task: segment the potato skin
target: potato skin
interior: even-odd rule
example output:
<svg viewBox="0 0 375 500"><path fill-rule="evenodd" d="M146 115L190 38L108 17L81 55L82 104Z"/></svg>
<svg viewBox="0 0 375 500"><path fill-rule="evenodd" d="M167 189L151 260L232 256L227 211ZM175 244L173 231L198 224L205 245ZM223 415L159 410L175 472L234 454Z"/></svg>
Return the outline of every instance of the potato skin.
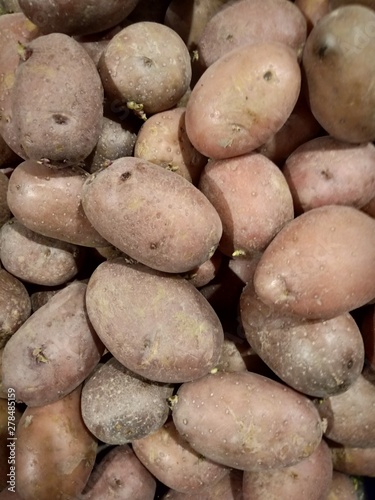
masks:
<svg viewBox="0 0 375 500"><path fill-rule="evenodd" d="M2 368L4 388L12 387L16 390L17 399L25 403L30 407L46 405L60 399L79 386L98 363L103 352L104 348L89 322L86 314L84 301L86 289L86 284L79 282L73 282L55 295L42 307L35 312L17 331L8 342L4 348ZM14 370L16 364L18 369Z"/></svg>
<svg viewBox="0 0 375 500"><path fill-rule="evenodd" d="M297 217L286 225L276 236L264 252L255 271L254 280L255 291L261 300L281 313L309 319L330 319L364 305L375 297L375 277L372 273L375 256L375 224L373 219L353 207L332 205L313 209ZM341 272L345 268L345 278Z"/></svg>
<svg viewBox="0 0 375 500"><path fill-rule="evenodd" d="M82 254L79 247L62 241L46 237L34 232L27 228L17 220L13 218L0 229L0 256L2 264L10 273L22 280L25 281L46 286L56 286L65 283L74 277L78 273Z"/></svg>
<svg viewBox="0 0 375 500"><path fill-rule="evenodd" d="M0 172L0 229L11 217L11 213L8 206L7 201L7 196L8 184L9 182L7 176L2 172ZM1 142L1 137L0 140Z"/></svg>
<svg viewBox="0 0 375 500"><path fill-rule="evenodd" d="M64 33L68 35L79 35L90 34L100 32L110 28L121 22L134 8L139 0L53 0L47 3L42 0L19 0L20 7L26 16L38 26L44 34L58 32Z"/></svg>
<svg viewBox="0 0 375 500"><path fill-rule="evenodd" d="M206 165L199 182L199 188L213 205L218 213L223 225L223 234L218 248L227 256L234 256L239 252L242 258L263 250L284 225L288 221L292 220L294 215L292 197L288 186L282 174L275 164L262 155L255 152L238 157L221 160L213 160Z"/></svg>
<svg viewBox="0 0 375 500"><path fill-rule="evenodd" d="M320 443L322 435L321 421L313 403L300 394L277 382L257 374L249 372L233 372L205 376L198 380L180 385L177 394L177 401L173 408L173 420L177 429L183 438L187 440L191 447L211 460L237 469L259 471L292 465L311 455Z"/></svg>
<svg viewBox="0 0 375 500"><path fill-rule="evenodd" d="M300 90L301 75L296 56L290 48L282 44L266 42L238 48L226 54L207 69L194 87L186 107L185 123L188 136L194 147L204 155L214 159L228 158L251 152L263 144L279 130L286 121L295 106Z"/></svg>
<svg viewBox="0 0 375 500"><path fill-rule="evenodd" d="M219 359L223 340L223 333L221 323L209 304L195 287L183 278L154 271L143 266L127 264L122 258L102 263L96 268L89 281L86 296L86 304L89 317L96 331L107 348L124 366L143 377L160 382L175 383L199 378L214 368Z"/></svg>
<svg viewBox="0 0 375 500"><path fill-rule="evenodd" d="M88 156L96 144L100 134L103 112L103 88L95 65L85 50L72 38L64 34L54 33L39 37L26 46L24 59L17 68L15 81L12 93L13 118L19 131L20 148L25 153L21 156L39 161L43 159L64 166L77 164Z"/></svg>
<svg viewBox="0 0 375 500"><path fill-rule="evenodd" d="M298 391L311 396L326 397L344 392L361 374L364 364L364 345L360 330L349 312L329 320L315 320L311 321L283 316L261 302L255 293L251 281L242 292L240 302L241 320L247 340L255 351L272 370L288 385Z"/></svg>
<svg viewBox="0 0 375 500"><path fill-rule="evenodd" d="M355 482L356 480L352 478L345 474L334 471L331 486L326 500L358 500L359 496Z"/></svg>
<svg viewBox="0 0 375 500"><path fill-rule="evenodd" d="M29 295L23 283L4 269L0 269L0 348L4 347L13 334L17 331L20 326L27 320L31 313L31 303Z"/></svg>
<svg viewBox="0 0 375 500"><path fill-rule="evenodd" d="M284 498L290 500L298 500L302 498L306 500L325 500L332 482L332 461L330 451L328 446L323 440L311 455L294 465L289 467L264 471L245 471L243 479L243 488L244 500L277 500Z"/></svg>
<svg viewBox="0 0 375 500"><path fill-rule="evenodd" d="M111 498L111 500L122 500L128 498L134 500L153 500L155 495L156 487L156 481L148 471L141 463L128 445L123 445L117 446L110 450L94 469L82 494L78 500L102 500L105 498Z"/></svg>
<svg viewBox="0 0 375 500"><path fill-rule="evenodd" d="M301 56L306 37L306 21L300 10L292 3L285 0L243 0L225 6L208 21L202 33L198 43L198 50L205 66L209 66L225 54L239 46L265 42L279 42L291 47L295 51L297 56Z"/></svg>
<svg viewBox="0 0 375 500"><path fill-rule="evenodd" d="M82 392L81 403L82 417L87 427L97 438L106 443L122 445L144 437L160 428L166 421L169 411L167 400L173 393L173 386L158 384L145 379L127 370L116 358L112 358L101 366L87 379Z"/></svg>
<svg viewBox="0 0 375 500"><path fill-rule="evenodd" d="M357 476L375 477L375 447L369 448L356 448L345 446L341 446L335 443L331 442L329 443L332 456L332 459L334 470L350 475Z"/></svg>
<svg viewBox="0 0 375 500"><path fill-rule="evenodd" d="M161 482L176 491L191 493L196 492L197 496L203 488L218 483L224 476L228 474L230 469L222 465L214 463L194 451L180 435L174 425L173 421L169 421L162 427L155 432L142 439L132 441L132 447L136 455L148 470Z"/></svg>
<svg viewBox="0 0 375 500"><path fill-rule="evenodd" d="M81 246L95 247L108 246L108 242L95 230L84 213L81 203L81 197L83 185L89 174L79 167L67 167L63 169L52 168L32 160L28 160L19 164L13 172L9 181L7 199L10 210L19 221L28 228L45 236Z"/></svg>
<svg viewBox="0 0 375 500"><path fill-rule="evenodd" d="M375 49L374 29L375 19L375 12L371 9L358 5L348 5L334 10L323 17L314 27L307 38L303 55L303 66L306 76L309 100L312 113L328 134L340 140L352 143L363 143L373 141L375 137L375 124L372 111L375 105L375 89L367 84L375 79L375 68L370 62Z"/></svg>
<svg viewBox="0 0 375 500"><path fill-rule="evenodd" d="M80 405L81 385L71 393L55 403L35 408L28 407L23 414L18 425L16 434L17 440L16 463L17 478L16 491L23 500L66 500L77 497L83 489L94 465L97 447L97 441L89 432L83 423L80 411Z"/></svg>
<svg viewBox="0 0 375 500"><path fill-rule="evenodd" d="M117 159L107 168L88 179L84 185L82 202L85 213L92 224L105 239L130 257L154 269L171 273L180 273L190 271L210 258L218 246L222 231L222 225L219 216L209 201L198 189L185 179L149 162L131 157Z"/></svg>
<svg viewBox="0 0 375 500"><path fill-rule="evenodd" d="M375 191L375 146L371 143L355 145L340 141L330 136L323 136L311 140L298 147L287 159L282 169L292 194L297 213L301 213L320 206L333 204L348 205L358 208L362 207L372 199Z"/></svg>

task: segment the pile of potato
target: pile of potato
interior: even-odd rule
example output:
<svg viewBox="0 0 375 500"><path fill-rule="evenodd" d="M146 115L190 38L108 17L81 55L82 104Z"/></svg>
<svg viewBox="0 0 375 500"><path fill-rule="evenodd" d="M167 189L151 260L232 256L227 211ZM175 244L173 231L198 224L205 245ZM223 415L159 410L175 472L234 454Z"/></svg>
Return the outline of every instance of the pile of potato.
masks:
<svg viewBox="0 0 375 500"><path fill-rule="evenodd" d="M318 0L52 0L2 0L0 10L0 499L43 500L277 500L347 500L365 497L361 478L375 476L375 1ZM15 466L10 456L9 400L15 394Z"/></svg>

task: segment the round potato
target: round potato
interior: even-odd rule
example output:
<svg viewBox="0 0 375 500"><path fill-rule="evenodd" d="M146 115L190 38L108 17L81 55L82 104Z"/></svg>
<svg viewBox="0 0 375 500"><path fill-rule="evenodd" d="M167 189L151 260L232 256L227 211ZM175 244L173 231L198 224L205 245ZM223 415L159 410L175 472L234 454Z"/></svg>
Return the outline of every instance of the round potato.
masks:
<svg viewBox="0 0 375 500"><path fill-rule="evenodd" d="M253 470L260 471L293 465L312 454L319 444L322 436L322 427L320 418L312 402L302 395L279 383L255 373L241 371L206 376L192 382L182 384L177 393L177 400L173 407L173 420L178 431L193 449L215 462L242 470Z"/></svg>
<svg viewBox="0 0 375 500"><path fill-rule="evenodd" d="M79 247L68 243L43 236L27 228L17 220L13 218L2 227L0 231L0 258L3 265L6 270L18 278L24 281L47 286L55 286L65 283L74 277L78 273L82 254Z"/></svg>
<svg viewBox="0 0 375 500"><path fill-rule="evenodd" d="M184 278L155 271L140 265L127 264L122 258L102 263L96 268L89 281L86 296L86 306L91 321L96 331L109 351L127 368L144 377L154 381L177 383L201 377L215 367L219 359L223 340L223 331L220 321L209 304L195 287Z"/></svg>
<svg viewBox="0 0 375 500"><path fill-rule="evenodd" d="M85 213L92 224L105 239L130 257L154 269L171 273L180 273L190 271L210 258L218 246L222 233L222 226L220 218L213 206L199 190L184 178L149 162L132 157L115 160L109 167L90 177L84 185L82 202Z"/></svg>
<svg viewBox="0 0 375 500"><path fill-rule="evenodd" d="M375 221L367 215L352 207L335 205L331 205L313 209L299 216L284 226L265 250L255 271L254 280L255 291L261 300L283 314L291 314L302 318L319 319L330 319L364 305L375 297L375 270L373 263L375 259Z"/></svg>
<svg viewBox="0 0 375 500"><path fill-rule="evenodd" d="M293 219L294 214L292 197L284 177L276 165L261 154L252 153L238 157L209 162L202 173L199 183L199 188L213 205L218 213L223 225L223 234L219 246L219 250L228 256L243 258L257 252L262 251L286 223Z"/></svg>
<svg viewBox="0 0 375 500"><path fill-rule="evenodd" d="M263 144L282 127L293 110L300 92L301 74L296 55L293 50L283 44L266 42L238 48L226 54L207 69L194 87L186 107L185 121L187 134L193 146L205 156L216 159L229 158L251 152Z"/></svg>
<svg viewBox="0 0 375 500"><path fill-rule="evenodd" d="M144 437L162 427L168 417L169 409L167 399L173 394L173 387L169 385L158 384L142 378L129 371L114 358L111 358L91 375L84 385L81 400L82 417L87 427L97 438L106 443L122 445Z"/></svg>

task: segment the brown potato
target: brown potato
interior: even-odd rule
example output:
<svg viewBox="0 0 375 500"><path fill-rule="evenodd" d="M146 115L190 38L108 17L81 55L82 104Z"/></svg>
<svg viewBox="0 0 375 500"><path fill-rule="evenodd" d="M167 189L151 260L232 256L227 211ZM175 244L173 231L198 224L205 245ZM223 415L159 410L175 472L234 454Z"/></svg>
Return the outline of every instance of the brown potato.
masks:
<svg viewBox="0 0 375 500"><path fill-rule="evenodd" d="M186 133L185 120L185 107L180 107L156 114L150 117L142 126L137 136L134 151L134 156L151 162L161 166L178 174L197 185L202 170L207 162L207 158L202 155L192 146Z"/></svg>
<svg viewBox="0 0 375 500"><path fill-rule="evenodd" d="M122 258L102 263L96 268L89 281L86 296L87 311L94 328L109 351L127 368L144 377L154 381L177 383L201 377L214 368L219 359L223 338L222 327L218 318L208 303L196 288L182 277L161 273L139 265L127 264Z"/></svg>
<svg viewBox="0 0 375 500"><path fill-rule="evenodd" d="M298 500L302 498L306 500L321 500L326 499L332 480L332 462L329 448L325 442L321 441L319 445L311 455L303 460L292 466L276 469L264 471L245 471L243 479L243 500L277 500L281 499Z"/></svg>
<svg viewBox="0 0 375 500"><path fill-rule="evenodd" d="M100 32L114 26L124 20L137 4L138 0L97 0L88 2L84 0L54 0L47 3L42 0L18 0L21 7L26 16L39 26L43 33L51 33L58 32L65 33L69 35L80 35Z"/></svg>
<svg viewBox="0 0 375 500"><path fill-rule="evenodd" d="M265 470L293 465L312 454L321 441L322 431L320 418L312 402L302 395L279 383L255 373L241 371L206 376L192 382L182 384L178 390L176 401L173 407L173 420L178 431L194 450L215 462L242 470Z"/></svg>
<svg viewBox="0 0 375 500"><path fill-rule="evenodd" d="M279 43L268 42L238 48L225 55L205 71L193 89L186 108L185 122L187 134L193 146L205 156L216 159L228 158L251 152L269 140L284 124L295 106L300 90L301 73L295 53L288 47Z"/></svg>
<svg viewBox="0 0 375 500"><path fill-rule="evenodd" d="M156 481L141 463L128 445L125 444L111 449L99 463L95 467L82 494L80 495L79 500L101 500L109 498L112 500L122 500L126 499L139 500L154 500L156 488Z"/></svg>
<svg viewBox="0 0 375 500"><path fill-rule="evenodd" d="M2 227L4 223L10 219L11 215L11 213L8 206L7 199L8 182L9 183L7 176L2 172L0 172L0 228Z"/></svg>
<svg viewBox="0 0 375 500"><path fill-rule="evenodd" d="M238 157L209 162L202 173L199 184L199 188L212 204L218 213L223 225L223 234L218 248L227 256L236 257L248 257L257 252L262 251L286 223L294 218L293 200L289 189L284 177L276 165L261 154L252 153Z"/></svg>
<svg viewBox="0 0 375 500"><path fill-rule="evenodd" d="M34 232L27 228L16 219L14 218L3 225L0 231L0 258L3 265L6 270L18 278L24 281L47 286L55 286L65 283L73 278L78 273L80 265L82 253L79 247L62 241L49 238Z"/></svg>
<svg viewBox="0 0 375 500"><path fill-rule="evenodd" d="M220 270L221 265L223 261L223 254L219 251L215 251L211 258L206 261L199 266L188 273L183 277L186 279L196 287L200 288L206 285L213 280Z"/></svg>
<svg viewBox="0 0 375 500"><path fill-rule="evenodd" d="M108 246L108 242L95 230L84 213L81 203L81 194L83 185L89 174L79 167L69 167L62 169L54 168L31 160L27 160L19 165L13 172L9 181L7 197L8 205L14 216L26 227L45 236L78 245L91 247Z"/></svg>
<svg viewBox="0 0 375 500"><path fill-rule="evenodd" d="M14 123L18 130L19 145L24 157L39 161L43 160L63 166L73 165L83 160L91 153L99 138L103 113L103 89L99 75L93 62L85 50L72 38L64 34L54 33L39 37L25 47L25 53L16 72L15 82L12 91L12 110Z"/></svg>
<svg viewBox="0 0 375 500"><path fill-rule="evenodd" d="M222 232L221 221L213 206L198 189L185 179L149 162L131 157L126 157L114 161L110 166L88 179L84 186L82 202L85 213L92 224L105 239L130 257L152 268L171 273L181 273L190 271L210 258L217 248Z"/></svg>
<svg viewBox="0 0 375 500"><path fill-rule="evenodd" d="M141 439L132 441L132 447L137 457L150 472L161 482L165 485L176 491L191 493L196 492L197 496L203 488L215 484L228 474L230 469L222 465L217 464L195 452L189 445L180 435L174 426L173 421L169 421L162 427L153 433Z"/></svg>
<svg viewBox="0 0 375 500"><path fill-rule="evenodd" d="M375 406L375 385L361 375L344 393L340 394L316 401L316 406L322 419L326 420L327 426L325 432L325 436L339 444L354 448L375 448L375 414L373 410Z"/></svg>
<svg viewBox="0 0 375 500"><path fill-rule="evenodd" d="M83 386L81 402L82 417L89 430L99 439L103 442L111 444L125 444L144 437L160 428L167 419L169 411L167 400L173 394L173 387L149 381L129 371L113 357L93 373Z"/></svg>
<svg viewBox="0 0 375 500"><path fill-rule="evenodd" d="M71 393L55 403L35 408L28 407L23 414L17 428L16 477L16 490L23 500L44 500L76 498L82 491L89 477L95 461L97 446L97 441L89 432L83 423L80 411L80 405L81 385Z"/></svg>
<svg viewBox="0 0 375 500"><path fill-rule="evenodd" d="M242 323L247 340L254 350L263 360L286 384L298 391L311 396L326 397L344 392L350 387L361 374L364 364L364 347L361 333L354 319L347 313L329 320L317 320L311 321L286 317L274 311L256 296L251 281L245 288L241 295L240 306Z"/></svg>
<svg viewBox="0 0 375 500"><path fill-rule="evenodd" d="M375 146L371 143L356 145L340 141L330 136L323 136L311 140L298 147L287 159L282 171L286 179L293 197L296 212L301 213L320 206L333 204L348 205L358 208L362 207L372 199L375 191Z"/></svg>
<svg viewBox="0 0 375 500"><path fill-rule="evenodd" d="M344 474L334 471L331 486L326 500L357 500L358 498L357 490L354 479Z"/></svg>
<svg viewBox="0 0 375 500"><path fill-rule="evenodd" d="M359 5L350 5L339 8L324 16L314 27L307 38L303 55L303 65L306 76L309 100L312 113L328 134L340 140L355 143L363 143L373 141L375 137L375 124L372 111L375 105L375 87L367 84L375 79L375 67L371 63L375 47L374 29L375 25L375 11Z"/></svg>
<svg viewBox="0 0 375 500"><path fill-rule="evenodd" d="M138 112L149 114L156 113L173 107L188 89L191 78L191 65L189 53L185 44L178 34L168 27L158 23L144 21L132 24L126 27L113 37L104 52L99 62L99 69L105 91L110 99L115 99Z"/></svg>
<svg viewBox="0 0 375 500"><path fill-rule="evenodd" d="M342 446L332 442L329 443L331 451L334 470L350 475L357 476L375 477L375 447L369 448L357 448Z"/></svg>
<svg viewBox="0 0 375 500"><path fill-rule="evenodd" d="M18 0L1 0L0 3L0 14L2 15L6 13L10 13L21 12L21 8L20 8Z"/></svg>
<svg viewBox="0 0 375 500"><path fill-rule="evenodd" d="M375 257L375 224L373 219L353 207L333 205L313 209L299 216L285 226L276 236L264 252L255 271L254 280L255 291L261 300L281 313L312 319L330 319L362 306L375 297L375 276L371 274Z"/></svg>
<svg viewBox="0 0 375 500"><path fill-rule="evenodd" d="M30 315L31 311L31 304L29 295L23 283L4 269L0 269L0 348L4 347L10 338L27 319Z"/></svg>
<svg viewBox="0 0 375 500"><path fill-rule="evenodd" d="M55 295L42 307L35 312L17 331L7 343L4 349L2 364L3 382L3 388L15 388L17 399L31 407L46 405L62 398L80 385L95 367L104 351L104 347L97 336L88 320L85 308L85 300L86 284L79 282L73 282Z"/></svg>
<svg viewBox="0 0 375 500"><path fill-rule="evenodd" d="M286 0L241 0L225 6L210 19L205 26L198 43L199 56L207 68L226 53L241 46L266 42L280 42L292 48L300 59L306 38L306 21L300 10L292 3Z"/></svg>

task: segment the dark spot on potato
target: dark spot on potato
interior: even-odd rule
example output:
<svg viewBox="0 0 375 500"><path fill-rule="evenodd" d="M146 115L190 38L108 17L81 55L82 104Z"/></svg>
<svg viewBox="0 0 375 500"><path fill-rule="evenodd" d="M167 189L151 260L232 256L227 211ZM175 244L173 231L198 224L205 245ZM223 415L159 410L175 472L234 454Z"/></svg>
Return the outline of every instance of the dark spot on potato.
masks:
<svg viewBox="0 0 375 500"><path fill-rule="evenodd" d="M272 71L268 70L269 71L266 71L263 75L264 80L269 81L272 79L273 75Z"/></svg>
<svg viewBox="0 0 375 500"><path fill-rule="evenodd" d="M350 359L347 364L347 368L350 369L352 368L354 363L353 359Z"/></svg>
<svg viewBox="0 0 375 500"><path fill-rule="evenodd" d="M328 180L332 179L333 177L331 173L328 169L323 169L325 170L321 170L321 172L320 172L323 177Z"/></svg>
<svg viewBox="0 0 375 500"><path fill-rule="evenodd" d="M62 114L56 113L52 115L52 117L55 123L60 125L67 124L69 120L67 116Z"/></svg>
<svg viewBox="0 0 375 500"><path fill-rule="evenodd" d="M115 485L119 487L122 486L122 483L120 479L116 478L115 481Z"/></svg>
<svg viewBox="0 0 375 500"><path fill-rule="evenodd" d="M125 172L120 175L120 179L121 181L125 181L129 179L131 176L132 175L131 172L127 171L128 172Z"/></svg>
<svg viewBox="0 0 375 500"><path fill-rule="evenodd" d="M148 57L144 56L143 59L143 64L147 67L151 67L153 64L153 60Z"/></svg>
<svg viewBox="0 0 375 500"><path fill-rule="evenodd" d="M158 243L151 243L150 245L150 249L157 249L159 245Z"/></svg>
<svg viewBox="0 0 375 500"><path fill-rule="evenodd" d="M322 60L326 55L327 49L328 51L328 45L326 44L324 44L320 46L317 51L318 58Z"/></svg>
<svg viewBox="0 0 375 500"><path fill-rule="evenodd" d="M232 34L228 34L226 37L227 42L228 41L232 41L234 37Z"/></svg>

